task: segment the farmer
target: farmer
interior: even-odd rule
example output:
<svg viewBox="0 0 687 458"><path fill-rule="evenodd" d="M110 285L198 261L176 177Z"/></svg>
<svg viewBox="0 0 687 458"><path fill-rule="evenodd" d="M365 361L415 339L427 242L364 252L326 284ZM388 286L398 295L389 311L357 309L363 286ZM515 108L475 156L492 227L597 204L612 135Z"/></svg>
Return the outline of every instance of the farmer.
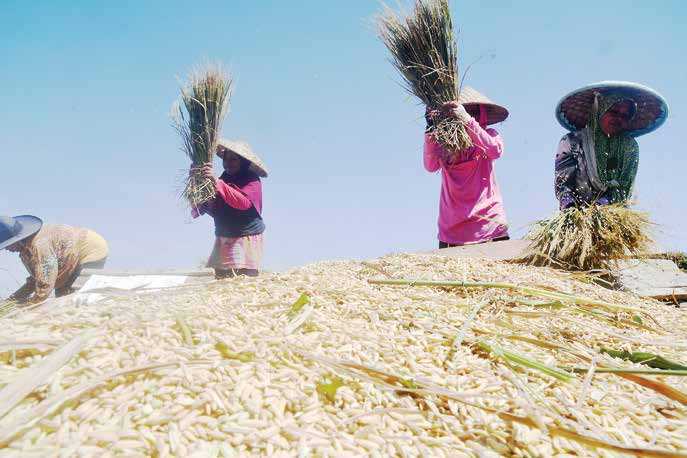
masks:
<svg viewBox="0 0 687 458"><path fill-rule="evenodd" d="M658 128L665 120L668 114L668 107L663 97L651 89L641 85L627 82L607 81L583 87L565 96L556 107L556 116L562 126L571 131L560 140L555 160L555 193L561 209L594 204L600 205L621 204L631 199L638 166L639 148L635 138Z"/></svg>
<svg viewBox="0 0 687 458"><path fill-rule="evenodd" d="M441 169L442 182L439 211L438 228L439 248L442 248L493 241L509 240L507 221L500 190L494 174L494 161L502 156L503 148L503 141L496 130L486 126L505 120L508 116L508 110L496 104L472 88L463 87L458 101L445 103L439 110L426 110L427 129L425 133L424 154L424 166L427 171L434 172ZM448 151L433 138L432 131L433 123L446 116L455 117L463 123L473 145L460 151Z"/></svg>
<svg viewBox="0 0 687 458"><path fill-rule="evenodd" d="M218 179L214 176L212 164L205 164L203 174L214 182L216 193L215 198L194 212L194 217L206 212L214 218L216 239L212 253L206 266L214 268L217 280L239 275L258 276L263 250L263 234L265 227L261 214L262 210L262 187L260 177L267 177L267 170L260 158L255 154L247 143L237 141L219 140L217 154L222 160L224 171Z"/></svg>
<svg viewBox="0 0 687 458"><path fill-rule="evenodd" d="M5 249L12 252L17 252L29 273L26 283L8 299L22 303L35 304L45 301L54 290L56 298L75 292L72 286L80 274L82 269L89 268L103 269L108 255L108 244L101 236L92 230L61 225L44 225L40 219L34 216L25 215L16 217L0 216L0 250Z"/></svg>

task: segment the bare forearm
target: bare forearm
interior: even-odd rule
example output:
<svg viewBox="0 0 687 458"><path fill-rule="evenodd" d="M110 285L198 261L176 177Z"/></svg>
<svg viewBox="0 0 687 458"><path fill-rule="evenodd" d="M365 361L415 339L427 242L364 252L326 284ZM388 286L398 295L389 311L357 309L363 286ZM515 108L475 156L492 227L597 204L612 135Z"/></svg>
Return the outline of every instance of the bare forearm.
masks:
<svg viewBox="0 0 687 458"><path fill-rule="evenodd" d="M20 302L24 301L33 294L35 290L35 285L33 281L28 280L25 284L12 294L9 298L9 300L20 301Z"/></svg>

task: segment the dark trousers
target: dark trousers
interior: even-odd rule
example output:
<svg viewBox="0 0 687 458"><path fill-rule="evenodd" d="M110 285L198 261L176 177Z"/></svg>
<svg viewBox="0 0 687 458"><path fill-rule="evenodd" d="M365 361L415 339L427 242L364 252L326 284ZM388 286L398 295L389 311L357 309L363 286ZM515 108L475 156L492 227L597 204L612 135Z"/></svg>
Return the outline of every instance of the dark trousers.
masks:
<svg viewBox="0 0 687 458"><path fill-rule="evenodd" d="M459 246L465 246L467 245L463 245L451 244L441 241L439 241L439 249L441 249ZM500 237L486 241L480 242L476 244L491 242L505 241L510 240L510 236L502 236L504 237Z"/></svg>
<svg viewBox="0 0 687 458"><path fill-rule="evenodd" d="M222 279L231 278L242 275L245 276L254 277L258 276L258 270L254 269L230 269L226 270L220 269L215 269L215 279Z"/></svg>

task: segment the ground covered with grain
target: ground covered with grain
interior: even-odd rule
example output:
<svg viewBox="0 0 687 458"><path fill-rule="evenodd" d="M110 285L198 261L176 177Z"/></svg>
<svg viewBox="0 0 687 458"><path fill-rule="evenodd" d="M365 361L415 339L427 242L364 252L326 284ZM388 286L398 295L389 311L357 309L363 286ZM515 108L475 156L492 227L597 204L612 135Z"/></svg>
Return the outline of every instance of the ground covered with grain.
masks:
<svg viewBox="0 0 687 458"><path fill-rule="evenodd" d="M480 259L455 259L426 255L394 255L367 262L328 262L309 265L292 271L134 295L111 294L94 305L44 306L0 319L0 448L0 456L473 456L621 456L626 455L675 456L687 450L687 378L675 375L608 373L604 369L631 368L641 372L652 368L599 353L600 348L648 352L685 365L687 344L687 312L603 288L562 272ZM507 283L565 295L553 299L510 287L443 288L413 285L397 286L370 284L372 278ZM64 352L64 364L53 362ZM540 365L532 369L523 359Z"/></svg>

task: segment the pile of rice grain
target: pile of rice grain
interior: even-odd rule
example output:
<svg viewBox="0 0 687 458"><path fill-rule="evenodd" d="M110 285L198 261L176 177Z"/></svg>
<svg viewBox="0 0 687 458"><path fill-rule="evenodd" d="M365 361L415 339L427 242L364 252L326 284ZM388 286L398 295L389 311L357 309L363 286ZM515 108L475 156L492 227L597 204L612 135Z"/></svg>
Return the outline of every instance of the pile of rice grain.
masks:
<svg viewBox="0 0 687 458"><path fill-rule="evenodd" d="M134 296L112 296L93 306L44 307L1 320L0 409L0 456L191 456L547 456L562 454L618 456L612 451L592 448L558 431L565 430L618 447L676 452L687 450L687 407L678 394L687 392L687 377L645 376L675 390L669 396L613 373L579 373L568 383L477 350L476 341L485 341L553 367L601 366L646 367L598 354L599 347L658 353L669 359L683 361L687 342L686 312L572 279L570 275L549 269L499 263L481 259L453 259L427 255L395 255L368 262L331 262L315 264L284 273L237 279ZM377 286L367 283L371 278L412 278L513 283L548 288L622 305L641 307L657 322L617 313L611 323L575 307L545 308L531 303L537 300L507 290ZM530 426L511 421L494 411L529 419ZM311 301L293 310L292 305L303 292ZM559 346L551 349L529 343L527 339ZM10 387L31 392L10 395ZM55 364L40 373L27 372ZM63 366L55 362L65 353Z"/></svg>

